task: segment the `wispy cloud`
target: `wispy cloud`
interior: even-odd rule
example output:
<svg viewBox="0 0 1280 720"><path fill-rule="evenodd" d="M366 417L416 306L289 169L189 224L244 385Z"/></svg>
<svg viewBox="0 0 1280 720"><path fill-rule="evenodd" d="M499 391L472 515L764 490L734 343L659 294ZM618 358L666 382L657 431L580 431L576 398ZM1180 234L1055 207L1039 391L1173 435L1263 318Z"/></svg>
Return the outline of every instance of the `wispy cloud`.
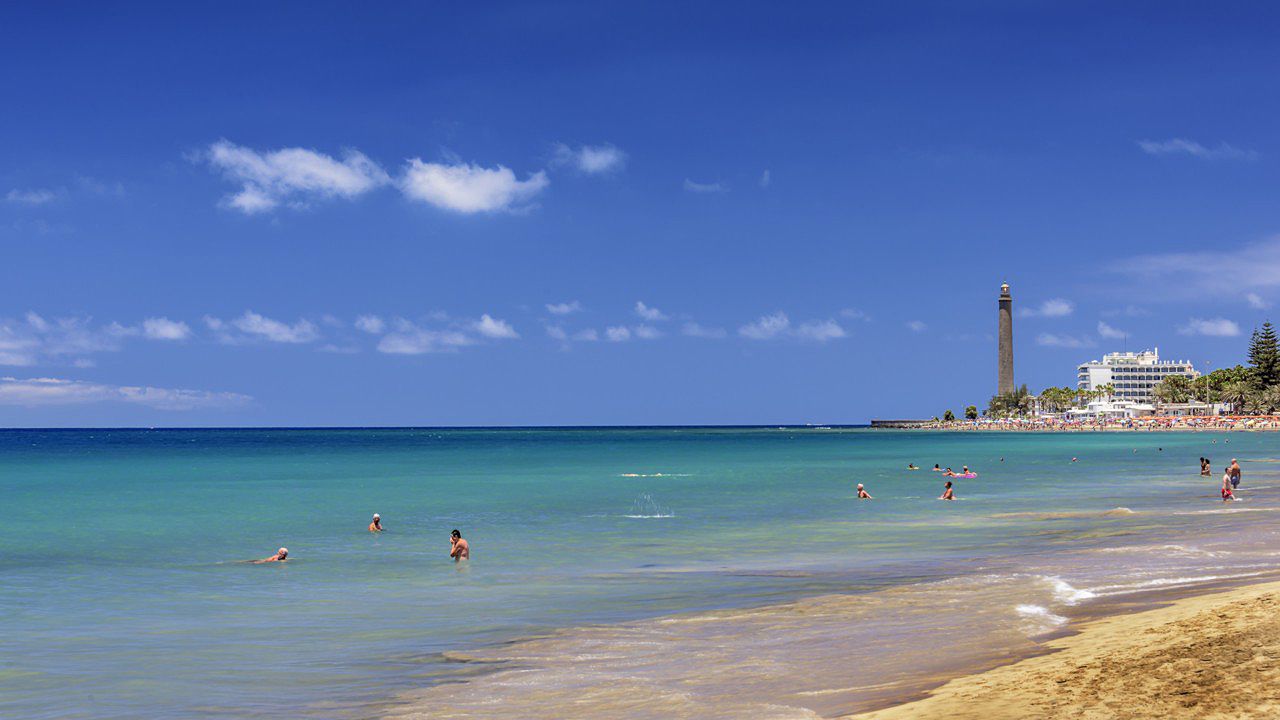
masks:
<svg viewBox="0 0 1280 720"><path fill-rule="evenodd" d="M1162 141L1142 140L1138 141L1138 145L1146 154L1158 156L1186 155L1208 160L1234 159L1239 160L1256 160L1259 156L1256 151L1239 149L1224 142L1215 147L1208 147L1194 141L1182 138L1175 138Z"/></svg>
<svg viewBox="0 0 1280 720"><path fill-rule="evenodd" d="M150 339L176 341L188 339L192 333L190 328L185 322L169 320L165 317L144 319L142 327L144 336Z"/></svg>
<svg viewBox="0 0 1280 720"><path fill-rule="evenodd" d="M634 307L634 311L636 315L647 321L653 322L662 321L669 319L667 315L657 308L648 306L643 301L637 301Z"/></svg>
<svg viewBox="0 0 1280 720"><path fill-rule="evenodd" d="M365 333L377 335L382 333L385 329L386 325L383 319L377 315L368 314L357 316L354 324L357 329Z"/></svg>
<svg viewBox="0 0 1280 720"><path fill-rule="evenodd" d="M1241 335L1239 326L1236 322L1220 317L1206 319L1196 318L1190 318L1186 324L1178 328L1178 333L1186 335L1196 335L1216 337L1233 337Z"/></svg>
<svg viewBox="0 0 1280 720"><path fill-rule="evenodd" d="M1070 316L1074 310L1074 305L1071 301L1061 298L1053 298L1044 301L1039 306L1019 309L1019 317L1044 317L1049 318Z"/></svg>
<svg viewBox="0 0 1280 720"><path fill-rule="evenodd" d="M557 303L553 304L549 303L545 305L546 310L553 315L567 315L573 313L583 311L583 306L578 300L572 300L574 301Z"/></svg>
<svg viewBox="0 0 1280 720"><path fill-rule="evenodd" d="M240 190L223 199L228 206L247 214L266 212L274 209L284 202L294 200L303 202L337 197L351 199L390 182L388 174L371 159L356 150L347 150L341 160L314 150L297 147L261 152L223 140L213 144L201 157L231 181L240 184Z"/></svg>
<svg viewBox="0 0 1280 720"><path fill-rule="evenodd" d="M223 408L240 406L251 402L251 396L236 393L140 386L121 386L47 377L20 379L13 377L0 377L0 405L12 405L24 407L83 404L114 401L142 405L163 410L188 410L198 408Z"/></svg>
<svg viewBox="0 0 1280 720"><path fill-rule="evenodd" d="M771 170L765 169L762 174L759 180L759 186L763 188L768 188L771 184Z"/></svg>
<svg viewBox="0 0 1280 720"><path fill-rule="evenodd" d="M0 365L31 366L47 361L66 362L95 353L119 351L123 338L138 334L138 330L113 323L106 325L95 325L90 318L67 317L48 319L34 312L28 312L22 320L8 319L0 320Z"/></svg>
<svg viewBox="0 0 1280 720"><path fill-rule="evenodd" d="M861 309L853 308L845 308L840 311L841 316L849 319L869 322L871 319L870 315Z"/></svg>
<svg viewBox="0 0 1280 720"><path fill-rule="evenodd" d="M1109 339L1124 339L1128 334L1124 331L1114 327L1104 321L1099 321L1097 325L1097 332L1101 337Z"/></svg>
<svg viewBox="0 0 1280 720"><path fill-rule="evenodd" d="M415 157L409 161L400 183L401 191L411 199L423 201L439 208L463 214L523 209L550 184L545 172L540 171L523 180L518 179L513 171L501 165L489 169L473 164L454 164L426 163Z"/></svg>
<svg viewBox="0 0 1280 720"><path fill-rule="evenodd" d="M906 327L913 332L918 333L925 331L928 327L927 324L919 320L911 320L906 323Z"/></svg>
<svg viewBox="0 0 1280 720"><path fill-rule="evenodd" d="M630 329L625 326L611 326L606 328L605 333L605 337L612 342L623 342L631 339L632 334Z"/></svg>
<svg viewBox="0 0 1280 720"><path fill-rule="evenodd" d="M376 349L380 352L389 354L412 355L445 352L453 352L462 347L474 344L475 340L463 332L453 328L439 329L426 328L404 319L396 319L394 330L381 338Z"/></svg>
<svg viewBox="0 0 1280 720"><path fill-rule="evenodd" d="M728 186L721 182L704 183L696 182L686 178L683 183L683 187L685 191L698 194L724 193L728 191Z"/></svg>
<svg viewBox="0 0 1280 720"><path fill-rule="evenodd" d="M315 324L308 320L301 319L291 324L264 316L251 310L247 310L240 317L229 320L207 315L202 319L205 325L222 344L237 345L255 341L264 341L291 344L302 344L312 342L320 338L321 334Z"/></svg>
<svg viewBox="0 0 1280 720"><path fill-rule="evenodd" d="M1249 306L1254 309L1265 309L1271 306L1264 298L1262 298L1259 294L1250 292L1246 294L1245 298Z"/></svg>
<svg viewBox="0 0 1280 720"><path fill-rule="evenodd" d="M1204 251L1159 253L1129 257L1104 266L1105 271L1124 278L1130 284L1141 283L1145 294L1201 299L1205 293L1219 294L1226 279L1240 292L1280 287L1280 234L1255 242L1235 247L1217 247Z"/></svg>
<svg viewBox="0 0 1280 720"><path fill-rule="evenodd" d="M1049 347L1072 348L1083 348L1094 347L1096 344L1093 340L1087 337L1079 337L1067 335L1047 333L1042 333L1037 336L1036 341L1038 345Z"/></svg>
<svg viewBox="0 0 1280 720"><path fill-rule="evenodd" d="M774 313L762 316L756 320L740 327L737 332L742 337L753 340L770 340L787 337L819 342L846 337L848 335L841 326L833 320L811 320L794 327L786 313L779 311Z"/></svg>
<svg viewBox="0 0 1280 720"><path fill-rule="evenodd" d="M592 146L580 146L576 149L561 143L554 147L553 165L570 166L585 174L604 174L621 170L625 165L627 158L626 153L611 144Z"/></svg>
<svg viewBox="0 0 1280 720"><path fill-rule="evenodd" d="M5 200L10 203L33 206L38 205L42 205L50 203L57 199L57 193L48 189L12 189L5 195Z"/></svg>
<svg viewBox="0 0 1280 720"><path fill-rule="evenodd" d="M509 323L503 320L494 318L485 313L479 320L474 323L474 327L475 331L486 338L497 339L514 339L519 338L519 334L515 330Z"/></svg>
<svg viewBox="0 0 1280 720"><path fill-rule="evenodd" d="M725 329L716 327L707 327L695 322L686 322L682 327L682 334L689 337L709 339L722 339L728 336Z"/></svg>

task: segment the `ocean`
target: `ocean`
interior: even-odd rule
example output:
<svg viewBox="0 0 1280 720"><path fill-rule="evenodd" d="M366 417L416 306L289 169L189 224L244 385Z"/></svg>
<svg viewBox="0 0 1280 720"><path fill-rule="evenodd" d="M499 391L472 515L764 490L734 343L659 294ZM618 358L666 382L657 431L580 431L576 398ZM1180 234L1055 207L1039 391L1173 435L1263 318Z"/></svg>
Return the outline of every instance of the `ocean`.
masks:
<svg viewBox="0 0 1280 720"><path fill-rule="evenodd" d="M826 428L573 428L561 429L0 430L0 716L30 718L316 718L819 717L884 705L949 677L1036 652L1079 618L1153 601L1153 594L1267 577L1280 567L1275 521L1280 499L1277 436L1263 433L969 433ZM1223 504L1217 495L1222 466L1234 456L1245 467L1239 502ZM938 501L944 481L933 464L976 470L977 478L955 479L957 502ZM472 545L472 560L456 565L448 556L448 534L456 527ZM290 548L287 564L246 565L282 546ZM365 530L376 511L387 528L380 536ZM1213 477L1199 476L1198 457L1211 457ZM860 481L875 500L855 500Z"/></svg>

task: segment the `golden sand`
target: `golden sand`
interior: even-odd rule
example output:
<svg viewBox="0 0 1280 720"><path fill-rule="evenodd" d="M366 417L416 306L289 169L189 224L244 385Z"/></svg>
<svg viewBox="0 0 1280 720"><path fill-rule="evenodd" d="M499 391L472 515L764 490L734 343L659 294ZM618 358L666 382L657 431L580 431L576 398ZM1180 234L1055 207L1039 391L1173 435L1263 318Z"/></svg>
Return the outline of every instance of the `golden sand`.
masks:
<svg viewBox="0 0 1280 720"><path fill-rule="evenodd" d="M932 718L959 720L1020 720L1044 718L1167 720L1186 718L1205 720L1280 718L1280 583L1271 583L1184 599L1158 609L1100 620L1082 626L1082 633L1049 643L1054 652L982 673L953 680L921 700L883 710L851 716L860 720L926 720Z"/></svg>

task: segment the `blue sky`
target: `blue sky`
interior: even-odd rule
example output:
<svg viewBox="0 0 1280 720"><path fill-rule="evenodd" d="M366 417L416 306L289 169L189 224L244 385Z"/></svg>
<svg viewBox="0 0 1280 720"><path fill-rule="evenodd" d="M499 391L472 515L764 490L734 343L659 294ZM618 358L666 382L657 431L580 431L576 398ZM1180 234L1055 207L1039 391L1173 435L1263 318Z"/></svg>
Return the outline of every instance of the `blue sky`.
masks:
<svg viewBox="0 0 1280 720"><path fill-rule="evenodd" d="M862 422L872 417L933 415L989 399L995 385L995 300L1002 280L1014 286L1017 380L1035 388L1072 383L1075 365L1106 351L1154 346L1205 369L1241 361L1248 333L1280 303L1279 17L1266 7L1240 3L853 3L781 5L586 2L462 4L133 4L10 4L1 9L0 218L0 425L320 425Z"/></svg>

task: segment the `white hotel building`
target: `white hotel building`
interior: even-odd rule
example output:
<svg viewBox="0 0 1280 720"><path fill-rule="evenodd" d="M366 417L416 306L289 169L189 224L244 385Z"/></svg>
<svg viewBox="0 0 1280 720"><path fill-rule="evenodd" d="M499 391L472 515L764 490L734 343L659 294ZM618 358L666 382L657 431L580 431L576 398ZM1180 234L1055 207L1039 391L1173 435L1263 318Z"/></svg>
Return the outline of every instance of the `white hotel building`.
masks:
<svg viewBox="0 0 1280 720"><path fill-rule="evenodd" d="M1090 391L1107 384L1115 386L1115 399L1145 403L1150 401L1153 389L1164 379L1172 375L1179 375L1192 379L1200 375L1189 361L1160 361L1158 349L1136 353L1129 352L1105 354L1101 361L1090 361L1078 366L1078 388Z"/></svg>

